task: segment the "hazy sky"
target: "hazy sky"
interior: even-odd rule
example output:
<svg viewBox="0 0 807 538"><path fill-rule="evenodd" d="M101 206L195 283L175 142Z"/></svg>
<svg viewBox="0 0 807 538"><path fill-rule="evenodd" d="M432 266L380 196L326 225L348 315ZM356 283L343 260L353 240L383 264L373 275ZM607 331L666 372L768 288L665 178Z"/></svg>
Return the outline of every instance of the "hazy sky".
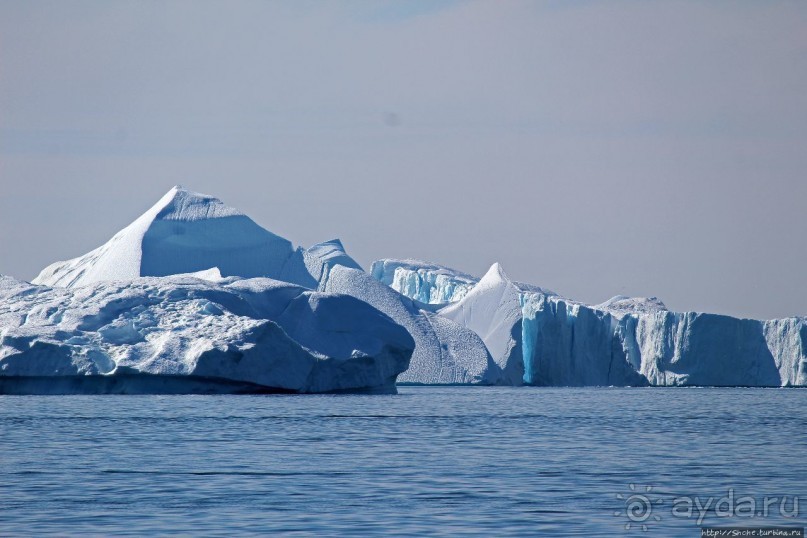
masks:
<svg viewBox="0 0 807 538"><path fill-rule="evenodd" d="M103 243L178 183L222 198L274 232L304 246L338 236L363 266L380 257L413 257L446 264L478 275L498 260L512 278L547 287L572 298L597 303L617 294L657 296L673 309L710 311L762 318L807 315L807 27L807 1L498 1L194 2L0 1L0 272L29 280L50 262L77 256Z"/></svg>

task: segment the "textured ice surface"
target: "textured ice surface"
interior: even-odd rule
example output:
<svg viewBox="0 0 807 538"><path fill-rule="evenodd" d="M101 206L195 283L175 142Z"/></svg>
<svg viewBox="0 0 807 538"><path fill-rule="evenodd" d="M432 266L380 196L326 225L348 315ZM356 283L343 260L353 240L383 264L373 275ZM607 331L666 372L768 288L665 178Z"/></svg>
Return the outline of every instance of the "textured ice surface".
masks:
<svg viewBox="0 0 807 538"><path fill-rule="evenodd" d="M310 247L304 251L304 260L308 273L316 280L317 284L326 276L330 268L337 265L361 270L361 266L346 253L340 239L335 239L329 241L317 244Z"/></svg>
<svg viewBox="0 0 807 538"><path fill-rule="evenodd" d="M348 390L394 391L395 377L407 368L414 343L405 330L379 311L355 298L311 291L298 286L265 278L204 280L190 275L102 282L70 289L36 286L7 277L0 277L0 375L6 392L249 392L259 390L285 390L297 392L320 392ZM215 270L201 274L215 278Z"/></svg>
<svg viewBox="0 0 807 538"><path fill-rule="evenodd" d="M464 297L479 280L475 277L444 266L413 260L382 259L373 263L371 270L373 277L404 295L423 303L430 304L438 304L458 301Z"/></svg>
<svg viewBox="0 0 807 538"><path fill-rule="evenodd" d="M781 379L782 385L794 386L801 385L807 385L807 318L788 318L763 322L763 332L768 349L773 357Z"/></svg>
<svg viewBox="0 0 807 538"><path fill-rule="evenodd" d="M415 348L408 370L399 376L398 382L438 384L480 383L493 384L502 382L500 370L490 357L480 337L471 330L450 320L420 309L412 300L404 296L360 270L339 266L334 266L321 286L322 291L348 294L368 303L389 316L407 330L415 340Z"/></svg>

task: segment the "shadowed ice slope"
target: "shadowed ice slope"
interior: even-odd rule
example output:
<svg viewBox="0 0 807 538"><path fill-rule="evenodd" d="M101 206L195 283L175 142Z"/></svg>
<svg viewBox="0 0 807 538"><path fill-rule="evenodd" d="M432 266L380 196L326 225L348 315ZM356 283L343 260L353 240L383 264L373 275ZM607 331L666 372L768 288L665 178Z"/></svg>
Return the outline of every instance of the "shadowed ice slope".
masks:
<svg viewBox="0 0 807 538"><path fill-rule="evenodd" d="M476 333L450 320L421 309L411 300L359 270L337 265L331 269L321 285L323 291L348 294L368 303L386 314L406 329L416 342L409 369L398 378L399 382L438 384L476 383L495 384L502 382L500 370L490 358L483 342Z"/></svg>

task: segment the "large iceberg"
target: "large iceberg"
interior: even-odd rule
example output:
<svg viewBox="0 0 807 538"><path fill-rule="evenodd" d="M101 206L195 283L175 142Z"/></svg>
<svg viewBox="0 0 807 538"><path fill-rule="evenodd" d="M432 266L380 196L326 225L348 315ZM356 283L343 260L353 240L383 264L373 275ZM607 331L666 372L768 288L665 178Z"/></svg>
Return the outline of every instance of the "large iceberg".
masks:
<svg viewBox="0 0 807 538"><path fill-rule="evenodd" d="M547 385L614 385L777 386L806 385L807 331L804 319L795 318L765 322L697 312L670 312L657 298L631 298L617 297L601 305L589 306L558 297L526 292L522 297L522 337L525 359L525 381L532 384Z"/></svg>
<svg viewBox="0 0 807 538"><path fill-rule="evenodd" d="M524 363L522 345L522 318L520 297L523 290L505 276L499 263L493 265L483 278L462 299L439 310L438 314L470 329L477 333L483 340L494 361L503 373L502 377L505 383L515 385L521 384L524 377Z"/></svg>
<svg viewBox="0 0 807 538"><path fill-rule="evenodd" d="M682 313L670 312L658 298L634 298L617 296L602 304L593 306L570 300L544 289L511 281L498 264L494 264L485 276L458 300L438 308L437 314L473 330L482 338L493 360L502 372L502 379L513 384L581 386L624 385L807 386L807 320L800 318L766 321L739 319L728 316L690 312ZM433 264L406 261L406 278L389 278L402 273L397 262L387 263L383 260L373 264L375 277L403 293L424 299L423 285L404 285L415 280L414 272L422 282L435 282L438 274L443 280L442 289L450 289L452 280L462 284L470 279L460 272L456 277L446 268L440 266L435 275L428 274ZM390 272L377 268L393 267Z"/></svg>
<svg viewBox="0 0 807 538"><path fill-rule="evenodd" d="M302 248L266 230L244 215L213 197L174 187L153 207L102 246L78 258L49 265L30 285L4 277L0 329L0 386L21 392L41 378L58 379L65 390L89 383L106 390L210 390L214 381L224 390L286 390L302 392L366 389L387 391L396 382L434 384L573 385L713 385L784 386L807 385L807 319L760 321L693 312L671 313L659 299L618 296L596 306L573 301L548 290L510 280L497 263L481 279L441 265L413 260L379 259L366 274L337 239Z"/></svg>
<svg viewBox="0 0 807 538"><path fill-rule="evenodd" d="M0 393L75 393L314 392L349 391L395 392L395 377L406 369L415 344L407 332L379 311L353 297L311 291L298 286L266 278L220 278L216 270L191 275L101 282L67 289L38 286L0 276Z"/></svg>
<svg viewBox="0 0 807 538"><path fill-rule="evenodd" d="M0 392L244 392L267 391L318 392L343 391L394 391L396 377L407 368L415 344L408 332L378 310L356 298L314 291L333 265L361 270L337 239L303 249L261 227L244 214L207 195L196 193L177 186L135 221L98 248L75 259L50 265L30 284L4 277L0 281Z"/></svg>

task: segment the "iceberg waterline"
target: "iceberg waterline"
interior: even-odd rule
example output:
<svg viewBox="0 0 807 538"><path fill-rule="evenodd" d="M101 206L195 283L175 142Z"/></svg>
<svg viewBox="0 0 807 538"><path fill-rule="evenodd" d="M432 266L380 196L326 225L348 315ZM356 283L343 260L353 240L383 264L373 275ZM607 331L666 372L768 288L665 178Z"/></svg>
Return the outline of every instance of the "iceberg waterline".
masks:
<svg viewBox="0 0 807 538"><path fill-rule="evenodd" d="M50 265L30 285L4 276L0 281L0 392L320 392L350 390L393 391L395 383L535 385L713 385L784 386L807 385L807 330L804 317L764 322L710 314L669 312L660 299L617 297L595 306L575 302L539 287L511 281L497 263L480 279L447 267L414 260L378 260L367 274L346 252L339 239L299 248L213 197L174 187L153 207L102 246L78 258Z"/></svg>

